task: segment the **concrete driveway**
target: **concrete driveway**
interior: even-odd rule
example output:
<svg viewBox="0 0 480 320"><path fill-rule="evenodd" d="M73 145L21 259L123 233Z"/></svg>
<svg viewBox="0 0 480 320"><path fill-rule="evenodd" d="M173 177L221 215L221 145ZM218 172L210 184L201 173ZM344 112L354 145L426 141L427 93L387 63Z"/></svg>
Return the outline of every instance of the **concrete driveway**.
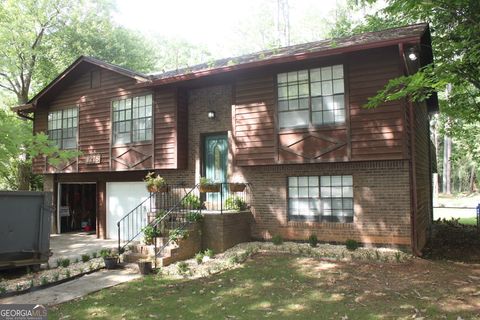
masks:
<svg viewBox="0 0 480 320"><path fill-rule="evenodd" d="M53 254L50 258L49 261L50 266L55 266L57 258L68 258L73 262L76 258L80 259L82 254L91 254L94 252L98 252L104 248L117 248L118 244L116 240L106 239L98 239L95 234L88 234L84 232L77 232L75 233L52 234L50 238L50 248Z"/></svg>

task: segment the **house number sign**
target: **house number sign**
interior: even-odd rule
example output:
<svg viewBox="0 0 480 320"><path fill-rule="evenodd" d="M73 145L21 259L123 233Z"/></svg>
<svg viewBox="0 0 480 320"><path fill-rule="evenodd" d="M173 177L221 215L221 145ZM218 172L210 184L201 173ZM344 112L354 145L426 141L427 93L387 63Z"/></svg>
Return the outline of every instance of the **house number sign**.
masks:
<svg viewBox="0 0 480 320"><path fill-rule="evenodd" d="M101 161L101 154L97 153L91 153L86 156L86 164L99 164Z"/></svg>

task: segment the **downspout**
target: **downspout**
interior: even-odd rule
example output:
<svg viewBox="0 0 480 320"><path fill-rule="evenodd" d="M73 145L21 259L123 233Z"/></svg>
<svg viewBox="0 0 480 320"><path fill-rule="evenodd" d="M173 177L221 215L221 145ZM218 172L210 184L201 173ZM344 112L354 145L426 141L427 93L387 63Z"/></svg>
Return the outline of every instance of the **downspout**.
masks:
<svg viewBox="0 0 480 320"><path fill-rule="evenodd" d="M421 256L422 254L418 249L417 245L416 222L415 220L417 215L417 192L416 194L417 186L416 176L415 157L415 115L413 109L413 105L411 101L408 101L409 122L410 126L409 139L410 137L410 158L409 160L410 164L409 168L410 184L410 188L411 210L410 214L411 228L411 245L412 253L416 256ZM405 49L403 43L399 43L399 51L400 57L402 64L404 75L409 75L408 65L405 57Z"/></svg>

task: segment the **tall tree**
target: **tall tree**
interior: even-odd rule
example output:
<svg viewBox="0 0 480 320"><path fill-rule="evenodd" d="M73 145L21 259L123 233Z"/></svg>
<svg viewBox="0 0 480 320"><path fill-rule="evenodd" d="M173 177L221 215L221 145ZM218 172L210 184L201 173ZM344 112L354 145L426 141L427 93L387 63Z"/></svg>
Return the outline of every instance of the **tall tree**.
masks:
<svg viewBox="0 0 480 320"><path fill-rule="evenodd" d="M105 0L97 1L89 0L0 0L0 72L0 87L3 91L0 99L2 112L0 122L0 133L4 138L0 143L0 148L7 151L0 154L0 163L9 165L14 174L10 173L8 178L3 174L4 181L11 188L28 189L33 176L31 174L29 156L40 152L61 157L70 155L52 147L44 136L33 137L31 133L31 124L14 118L12 113L4 110L13 105L26 103L33 94L48 83L62 70L80 55L92 55L110 62L141 71L151 71L155 65L155 49L140 35L115 25L111 21L112 2ZM15 104L9 98L8 93L15 97ZM16 184L11 180L16 177Z"/></svg>

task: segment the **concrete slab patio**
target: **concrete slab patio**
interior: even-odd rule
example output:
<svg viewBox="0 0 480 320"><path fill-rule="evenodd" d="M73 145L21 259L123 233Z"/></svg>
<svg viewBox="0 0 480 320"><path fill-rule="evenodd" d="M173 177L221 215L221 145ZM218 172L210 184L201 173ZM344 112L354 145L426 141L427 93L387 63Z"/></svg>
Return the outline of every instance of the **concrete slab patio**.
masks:
<svg viewBox="0 0 480 320"><path fill-rule="evenodd" d="M36 291L12 297L0 299L0 304L20 304L24 303L33 304L40 304L46 306L50 306L58 304L82 297L86 295L100 290L141 277L134 269L126 268L127 269L107 270L102 270L62 284L41 290Z"/></svg>
<svg viewBox="0 0 480 320"><path fill-rule="evenodd" d="M77 258L80 258L82 254L91 254L94 252L98 252L104 248L117 248L117 241L110 239L98 239L95 234L90 234L83 232L73 233L53 234L50 238L50 248L53 254L50 258L49 261L50 266L55 266L57 258L67 258L73 261Z"/></svg>

